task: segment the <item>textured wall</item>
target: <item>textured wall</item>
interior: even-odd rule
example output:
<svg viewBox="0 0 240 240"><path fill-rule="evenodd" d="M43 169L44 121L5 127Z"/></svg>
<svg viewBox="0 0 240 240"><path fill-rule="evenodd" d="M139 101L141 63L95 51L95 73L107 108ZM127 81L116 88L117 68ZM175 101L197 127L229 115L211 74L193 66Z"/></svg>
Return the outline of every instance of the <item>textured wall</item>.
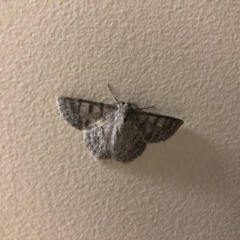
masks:
<svg viewBox="0 0 240 240"><path fill-rule="evenodd" d="M213 240L240 239L240 192L239 188L240 170L239 132L240 106L239 102L240 88L239 74L240 68L240 2L236 0L219 1L215 0L134 1L9 1L1 1L0 10L0 65L0 118L1 123L0 174L0 239L85 239L108 239L144 240L148 239ZM184 119L185 123L173 138L164 143L149 145L143 155L132 163L125 165L114 162L101 164L93 161L83 144L82 133L67 125L60 116L56 104L56 97L63 95L111 103L112 99L106 86L109 81L118 99L136 102L140 107L154 105L153 112L170 115Z"/></svg>

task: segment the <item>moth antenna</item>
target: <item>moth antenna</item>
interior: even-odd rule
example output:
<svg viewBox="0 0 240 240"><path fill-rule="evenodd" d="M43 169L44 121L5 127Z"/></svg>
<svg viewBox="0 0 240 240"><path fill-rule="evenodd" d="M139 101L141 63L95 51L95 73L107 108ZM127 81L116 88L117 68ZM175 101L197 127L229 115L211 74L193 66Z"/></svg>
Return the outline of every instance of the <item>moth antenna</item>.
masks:
<svg viewBox="0 0 240 240"><path fill-rule="evenodd" d="M117 103L120 104L120 103L113 94L110 88L109 84L107 84L109 90L112 96Z"/></svg>
<svg viewBox="0 0 240 240"><path fill-rule="evenodd" d="M149 109L155 106L153 104L152 106L143 108L139 108L135 110L142 110Z"/></svg>

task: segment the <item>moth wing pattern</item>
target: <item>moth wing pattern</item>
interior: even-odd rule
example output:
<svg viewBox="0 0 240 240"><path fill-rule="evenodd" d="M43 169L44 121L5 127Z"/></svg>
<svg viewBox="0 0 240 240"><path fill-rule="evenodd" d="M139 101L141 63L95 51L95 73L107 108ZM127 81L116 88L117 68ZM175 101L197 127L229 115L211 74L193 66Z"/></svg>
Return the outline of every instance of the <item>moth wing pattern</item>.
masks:
<svg viewBox="0 0 240 240"><path fill-rule="evenodd" d="M71 125L76 128L80 130L88 130L95 126L100 126L105 123L104 122L106 117L117 110L117 106L109 104L105 104L98 102L90 101L82 99L71 98L67 97L61 97L57 99L59 109L64 119Z"/></svg>
<svg viewBox="0 0 240 240"><path fill-rule="evenodd" d="M173 135L180 127L183 123L184 122L180 119L168 116L161 115L142 111L136 111L137 121L140 123L139 130L141 132L142 136L147 143L157 143L161 141L165 141Z"/></svg>

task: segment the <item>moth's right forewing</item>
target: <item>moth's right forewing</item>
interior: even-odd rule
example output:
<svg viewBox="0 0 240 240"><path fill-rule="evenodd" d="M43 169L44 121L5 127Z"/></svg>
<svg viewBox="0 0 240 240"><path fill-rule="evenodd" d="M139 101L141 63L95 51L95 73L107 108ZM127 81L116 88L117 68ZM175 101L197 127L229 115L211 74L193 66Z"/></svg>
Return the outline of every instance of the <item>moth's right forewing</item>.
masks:
<svg viewBox="0 0 240 240"><path fill-rule="evenodd" d="M77 99L65 97L61 97L57 99L58 103L59 109L64 119L70 124L80 130L86 130L90 129L95 126L99 126L100 123L104 124L104 120L106 116L117 110L117 106L113 105L90 101L82 99Z"/></svg>
<svg viewBox="0 0 240 240"><path fill-rule="evenodd" d="M141 112L137 112L137 117L138 121L140 124L139 130L141 133L144 139L149 143L156 143L162 141L164 141L171 137L180 127L183 123L182 119L178 119L173 117L155 114L142 111Z"/></svg>

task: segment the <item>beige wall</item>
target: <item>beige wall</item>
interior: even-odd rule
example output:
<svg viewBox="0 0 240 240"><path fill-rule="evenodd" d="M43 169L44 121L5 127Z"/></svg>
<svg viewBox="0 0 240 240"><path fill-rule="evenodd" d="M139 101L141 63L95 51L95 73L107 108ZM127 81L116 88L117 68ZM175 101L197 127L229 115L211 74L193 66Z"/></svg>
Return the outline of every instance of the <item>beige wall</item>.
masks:
<svg viewBox="0 0 240 240"><path fill-rule="evenodd" d="M240 239L240 187L239 149L240 91L240 4L239 0L173 1L109 1L15 1L7 0L0 3L0 91L1 144L0 153L0 239L8 240L17 239L96 239L107 240L111 239L142 240L150 239L211 240ZM114 162L102 164L93 161L82 142L82 133L67 125L60 116L56 106L56 98L61 95L111 103L112 99L106 85L109 81L118 99L135 102L141 107L155 105L151 111L181 118L186 122L173 138L164 143L149 145L143 155L131 164L125 165Z"/></svg>

